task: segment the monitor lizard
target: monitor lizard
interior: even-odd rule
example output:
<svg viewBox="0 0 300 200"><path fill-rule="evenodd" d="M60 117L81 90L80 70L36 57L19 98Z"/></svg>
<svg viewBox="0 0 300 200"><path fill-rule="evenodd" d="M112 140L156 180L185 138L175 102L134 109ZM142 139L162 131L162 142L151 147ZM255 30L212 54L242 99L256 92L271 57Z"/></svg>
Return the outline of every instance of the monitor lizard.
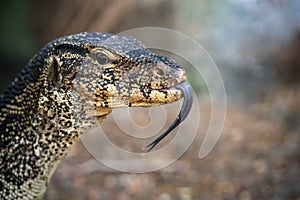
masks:
<svg viewBox="0 0 300 200"><path fill-rule="evenodd" d="M119 36L106 33L94 33L85 32L67 36L56 39L49 43L37 53L21 71L7 89L0 97L0 199L42 199L46 190L49 181L57 166L74 144L78 141L80 136L104 120L107 115L115 108L130 107L146 107L175 102L184 96L188 96L180 113L171 127L148 147L148 152L187 116L191 106L191 93L189 85L186 81L186 72L175 61L166 57L152 53L139 41L133 37Z"/></svg>

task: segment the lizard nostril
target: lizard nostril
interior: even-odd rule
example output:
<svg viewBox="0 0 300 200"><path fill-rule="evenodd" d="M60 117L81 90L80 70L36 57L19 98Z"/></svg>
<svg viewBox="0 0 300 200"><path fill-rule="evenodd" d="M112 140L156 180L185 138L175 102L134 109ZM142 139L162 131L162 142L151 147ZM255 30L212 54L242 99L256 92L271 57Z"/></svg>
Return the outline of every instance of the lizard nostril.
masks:
<svg viewBox="0 0 300 200"><path fill-rule="evenodd" d="M185 70L181 70L180 74L180 78L182 78L184 80L188 79L187 78L187 76Z"/></svg>
<svg viewBox="0 0 300 200"><path fill-rule="evenodd" d="M161 77L164 76L165 73L162 69L158 68L156 70L155 68L155 73L159 76Z"/></svg>

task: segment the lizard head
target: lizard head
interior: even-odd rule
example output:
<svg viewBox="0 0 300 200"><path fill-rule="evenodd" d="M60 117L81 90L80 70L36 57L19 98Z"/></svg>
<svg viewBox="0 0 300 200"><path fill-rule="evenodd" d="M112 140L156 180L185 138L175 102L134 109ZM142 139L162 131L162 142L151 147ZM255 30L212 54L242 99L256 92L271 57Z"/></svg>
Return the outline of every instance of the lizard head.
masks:
<svg viewBox="0 0 300 200"><path fill-rule="evenodd" d="M63 91L62 96L68 96L64 99L70 99L69 96L76 97L69 101L73 106L78 105L79 109L75 108L75 112L86 119L87 124L91 122L90 116L95 117L100 123L114 108L131 107L145 107L158 105L175 102L184 96L184 100L179 114L171 126L154 141L146 147L146 151L150 151L154 147L186 118L191 109L193 100L191 87L186 81L186 72L175 61L169 58L152 53L139 41L135 38L108 34L96 33L82 33L60 38L51 43L52 48L48 47L50 56L47 60L48 64L48 77L53 81L46 81L46 84L54 85L54 90ZM81 127L83 123L79 123Z"/></svg>
<svg viewBox="0 0 300 200"><path fill-rule="evenodd" d="M181 98L181 91L173 87L186 80L186 76L184 70L177 65L175 61L168 58L151 53L147 48L134 38L118 36L112 36L101 45L97 46L91 50L86 60L87 65L92 68L98 70L94 73L100 75L100 81L96 84L99 100L96 101L104 102L104 106L112 108L138 106L150 106L173 102Z"/></svg>
<svg viewBox="0 0 300 200"><path fill-rule="evenodd" d="M179 100L182 96L181 90L177 89L175 86L185 81L186 77L185 71L172 59L152 53L139 41L135 38L108 34L92 33L82 33L80 34L64 37L54 42L56 55L54 57L59 66L56 70L57 74L56 82L61 84L66 88L69 86L91 100L96 107L107 108L114 108L140 106L144 107L170 103Z"/></svg>

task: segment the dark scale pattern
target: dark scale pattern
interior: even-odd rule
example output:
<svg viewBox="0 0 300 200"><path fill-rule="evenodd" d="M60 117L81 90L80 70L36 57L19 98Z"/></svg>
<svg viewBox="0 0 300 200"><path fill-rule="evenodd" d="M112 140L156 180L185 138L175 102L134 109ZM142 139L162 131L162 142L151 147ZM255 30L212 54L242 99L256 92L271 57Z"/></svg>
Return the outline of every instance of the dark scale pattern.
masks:
<svg viewBox="0 0 300 200"><path fill-rule="evenodd" d="M153 54L142 44L134 38L100 33L81 33L59 38L49 43L29 61L28 65L23 69L0 98L0 199L42 199L46 189L47 184L58 164L68 152L73 144L77 142L80 135L85 133L99 122L103 121L113 108L133 106L150 106L168 103L176 101L182 97L182 92L172 87L186 80L184 71L171 59Z"/></svg>

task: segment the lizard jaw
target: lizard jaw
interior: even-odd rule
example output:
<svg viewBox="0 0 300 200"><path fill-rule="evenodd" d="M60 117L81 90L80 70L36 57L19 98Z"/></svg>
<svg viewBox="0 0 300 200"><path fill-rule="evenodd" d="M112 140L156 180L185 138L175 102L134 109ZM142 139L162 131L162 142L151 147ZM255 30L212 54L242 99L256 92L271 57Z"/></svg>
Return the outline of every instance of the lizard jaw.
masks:
<svg viewBox="0 0 300 200"><path fill-rule="evenodd" d="M149 90L151 89L143 90L133 90L133 91L130 98L130 106L133 107L146 107L171 103L180 100L183 96L183 95L182 91L174 86L174 87L167 88L161 89L155 89ZM143 94L147 94L146 96Z"/></svg>

